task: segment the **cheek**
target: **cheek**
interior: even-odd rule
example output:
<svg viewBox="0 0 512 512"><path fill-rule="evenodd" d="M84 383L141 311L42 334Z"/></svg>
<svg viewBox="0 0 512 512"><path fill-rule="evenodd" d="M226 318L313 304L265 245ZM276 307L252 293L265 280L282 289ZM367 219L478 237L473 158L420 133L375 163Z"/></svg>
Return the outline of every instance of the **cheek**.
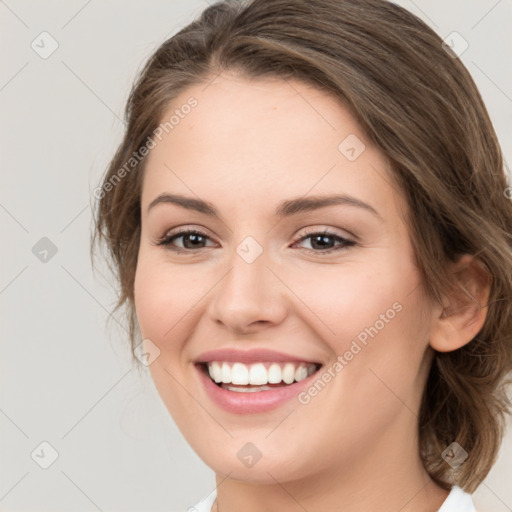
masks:
<svg viewBox="0 0 512 512"><path fill-rule="evenodd" d="M293 283L293 292L308 306L297 308L309 315L304 321L318 325L318 335L325 340L339 353L345 351L353 338L359 335L363 340L365 331L376 323L378 332L386 330L402 315L397 310L412 297L411 290L418 277L414 269L396 262L386 262L386 255L383 254L364 263L344 261L343 265L318 267L314 273L288 271L282 278L286 283Z"/></svg>
<svg viewBox="0 0 512 512"><path fill-rule="evenodd" d="M140 326L143 337L152 339L155 337L159 338L164 331L168 316L162 314L166 309L169 313L173 311L171 298L168 292L164 292L167 288L159 273L155 267L149 264L143 256L139 258L135 277L134 290L135 307L138 321Z"/></svg>
<svg viewBox="0 0 512 512"><path fill-rule="evenodd" d="M201 415L202 408L191 407L189 390L194 385L186 379L192 378L182 370L188 366L190 355L187 351L187 341L198 323L200 312L197 306L200 299L207 290L206 285L201 283L191 265L186 272L178 271L167 262L162 262L162 257L141 249L139 256L134 286L135 309L142 336L151 340L160 350L159 356L149 367L149 372L157 390L170 415L182 431L191 446L197 446L201 442L194 437L195 430L193 426L203 424L206 419Z"/></svg>
<svg viewBox="0 0 512 512"><path fill-rule="evenodd" d="M376 376L380 376L395 389L405 388L416 379L428 344L428 319L425 313L428 304L421 290L421 276L406 252L401 259L397 253L387 259L385 254L364 265L345 265L335 269L328 269L316 274L314 281L310 277L294 288L298 297L307 297L307 306L315 315L314 323L317 327L317 333L329 346L334 362L339 355L345 359L343 373L352 384L361 385L369 398L376 392L384 391L385 387ZM370 369L374 369L375 375L371 374Z"/></svg>
<svg viewBox="0 0 512 512"><path fill-rule="evenodd" d="M366 299L366 315L362 319L360 309L349 333L338 353L342 353L348 362L344 370L346 381L350 388L358 390L359 403L353 403L354 407L361 407L366 413L377 418L405 412L408 407L414 408L421 395L428 368L425 356L429 341L428 332L429 325L423 311L427 305L419 287L413 293L409 287L403 285L402 289L394 289L374 300Z"/></svg>
<svg viewBox="0 0 512 512"><path fill-rule="evenodd" d="M206 291L197 276L192 272L176 272L167 264L141 250L139 257L134 286L134 293L136 314L143 338L149 338L164 352L178 348L179 343L172 342L182 338L195 320L194 307Z"/></svg>

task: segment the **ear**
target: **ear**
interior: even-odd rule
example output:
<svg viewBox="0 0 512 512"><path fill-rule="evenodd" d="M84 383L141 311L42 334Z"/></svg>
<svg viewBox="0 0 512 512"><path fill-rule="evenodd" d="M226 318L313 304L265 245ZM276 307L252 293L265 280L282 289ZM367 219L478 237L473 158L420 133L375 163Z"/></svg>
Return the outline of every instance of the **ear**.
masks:
<svg viewBox="0 0 512 512"><path fill-rule="evenodd" d="M487 314L491 283L491 277L479 259L471 255L464 255L456 262L451 265L451 272L454 277L454 283L449 296L443 298L443 305L437 305L434 309L434 315L430 338L430 344L432 348L440 352L449 352L460 348L468 343L476 336L483 326Z"/></svg>

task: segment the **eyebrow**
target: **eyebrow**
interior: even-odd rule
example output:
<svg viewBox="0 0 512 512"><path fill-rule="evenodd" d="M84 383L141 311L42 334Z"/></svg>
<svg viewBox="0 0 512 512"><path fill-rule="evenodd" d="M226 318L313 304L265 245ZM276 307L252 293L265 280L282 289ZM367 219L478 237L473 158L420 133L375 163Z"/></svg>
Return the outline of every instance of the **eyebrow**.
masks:
<svg viewBox="0 0 512 512"><path fill-rule="evenodd" d="M288 217L300 213L307 212L334 205L346 205L356 207L367 210L378 217L382 220L382 218L378 211L370 205L352 196L343 194L342 195L314 196L302 197L286 200L279 204L275 211L274 215L279 218ZM157 205L162 203L167 204L174 204L190 210L194 210L209 216L220 218L218 211L212 204L203 200L176 194L163 193L155 198L149 205L147 210L148 212Z"/></svg>

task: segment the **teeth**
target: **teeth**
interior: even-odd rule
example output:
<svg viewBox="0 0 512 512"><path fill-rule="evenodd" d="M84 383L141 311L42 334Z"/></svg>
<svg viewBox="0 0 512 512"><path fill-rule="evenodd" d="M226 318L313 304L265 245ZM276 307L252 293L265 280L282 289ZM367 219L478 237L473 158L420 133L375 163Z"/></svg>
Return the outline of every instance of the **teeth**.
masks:
<svg viewBox="0 0 512 512"><path fill-rule="evenodd" d="M268 370L268 383L280 383L282 380L282 373L280 365L276 363L272 363Z"/></svg>
<svg viewBox="0 0 512 512"><path fill-rule="evenodd" d="M307 368L303 366L299 366L295 371L294 379L298 382L308 377L308 370Z"/></svg>
<svg viewBox="0 0 512 512"><path fill-rule="evenodd" d="M249 372L249 384L254 385L263 385L268 383L267 372L264 365L260 363L261 364L256 364L251 366Z"/></svg>
<svg viewBox="0 0 512 512"><path fill-rule="evenodd" d="M316 365L303 363L282 363L284 364L273 363L268 366L263 363L257 363L248 365L238 362L233 363L212 361L207 363L208 372L213 381L217 383L241 385L249 385L258 386L258 388L244 388L246 392L262 390L262 386L266 389L273 389L265 386L267 384L278 384L282 382L289 384L303 380L316 371ZM223 387L230 389L228 385Z"/></svg>
<svg viewBox="0 0 512 512"><path fill-rule="evenodd" d="M238 387L227 385L226 384L223 388L231 391L245 393L249 393L263 391L273 389L269 386L265 386L247 387Z"/></svg>
<svg viewBox="0 0 512 512"><path fill-rule="evenodd" d="M249 370L247 366L241 363L234 363L231 369L231 384L245 385L249 384Z"/></svg>
<svg viewBox="0 0 512 512"><path fill-rule="evenodd" d="M293 364L289 363L288 363L284 366L283 373L283 380L286 384L290 384L294 381L295 373L295 368Z"/></svg>
<svg viewBox="0 0 512 512"><path fill-rule="evenodd" d="M221 373L221 379L223 383L230 383L231 381L231 371L230 367L228 363L223 363Z"/></svg>

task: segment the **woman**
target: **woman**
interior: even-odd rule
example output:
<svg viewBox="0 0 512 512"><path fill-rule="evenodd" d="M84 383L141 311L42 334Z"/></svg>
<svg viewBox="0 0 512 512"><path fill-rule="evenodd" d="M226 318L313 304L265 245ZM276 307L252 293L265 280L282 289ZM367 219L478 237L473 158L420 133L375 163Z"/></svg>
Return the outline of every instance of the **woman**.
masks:
<svg viewBox="0 0 512 512"><path fill-rule="evenodd" d="M217 490L190 510L213 511L309 510L461 512L475 510L471 495L493 466L503 433L503 417L511 411L504 380L512 366L512 211L500 147L483 102L467 70L440 37L409 12L384 0L258 0L218 2L159 48L142 71L127 104L127 131L98 191L97 241L107 243L121 289L118 306L128 305L134 357L148 366L161 398L187 441L216 475Z"/></svg>

